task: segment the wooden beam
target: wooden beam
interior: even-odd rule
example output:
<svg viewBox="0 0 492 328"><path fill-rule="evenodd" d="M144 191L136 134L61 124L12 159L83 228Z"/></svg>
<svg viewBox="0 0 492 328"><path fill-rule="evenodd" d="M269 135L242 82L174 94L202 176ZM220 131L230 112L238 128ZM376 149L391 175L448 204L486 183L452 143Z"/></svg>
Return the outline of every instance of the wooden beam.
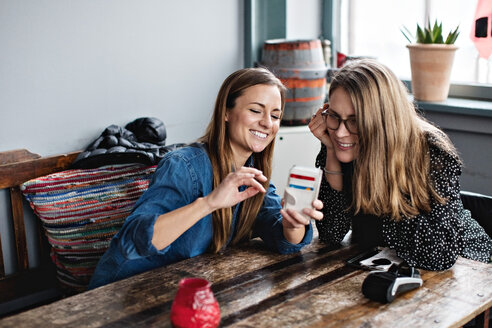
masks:
<svg viewBox="0 0 492 328"><path fill-rule="evenodd" d="M15 150L0 152L0 165L3 165L12 163L16 163L28 160L36 159L41 157L40 155L29 152L27 149L18 149L16 150Z"/></svg>
<svg viewBox="0 0 492 328"><path fill-rule="evenodd" d="M0 165L0 188L8 188L19 185L31 179L56 172L68 169L80 152L78 151L71 153L42 158L28 160L16 163L12 163Z"/></svg>
<svg viewBox="0 0 492 328"><path fill-rule="evenodd" d="M12 220L13 224L17 258L18 271L25 271L29 269L28 254L26 238L26 233L25 228L23 211L22 206L22 194L18 186L10 187L10 192L12 211Z"/></svg>

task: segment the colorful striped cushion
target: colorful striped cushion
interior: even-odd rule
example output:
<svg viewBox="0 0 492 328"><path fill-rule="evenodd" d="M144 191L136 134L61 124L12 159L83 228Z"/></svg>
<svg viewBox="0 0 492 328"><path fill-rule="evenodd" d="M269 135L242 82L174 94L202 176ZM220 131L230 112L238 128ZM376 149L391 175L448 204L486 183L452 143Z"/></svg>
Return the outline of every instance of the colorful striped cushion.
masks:
<svg viewBox="0 0 492 328"><path fill-rule="evenodd" d="M109 245L111 238L120 228L137 200L148 187L150 179L155 170L156 166L145 166L133 164L107 166L94 169L76 169L59 172L25 182L21 187L22 191L36 214L40 219L51 247L51 257L57 268L58 279L64 288L70 291L78 292L85 291L98 261Z"/></svg>

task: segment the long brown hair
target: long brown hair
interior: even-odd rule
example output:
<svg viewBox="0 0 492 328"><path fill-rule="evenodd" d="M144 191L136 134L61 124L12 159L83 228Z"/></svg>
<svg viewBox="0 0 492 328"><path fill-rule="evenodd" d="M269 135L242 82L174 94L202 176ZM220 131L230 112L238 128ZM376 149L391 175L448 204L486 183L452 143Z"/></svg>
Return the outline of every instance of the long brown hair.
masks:
<svg viewBox="0 0 492 328"><path fill-rule="evenodd" d="M459 160L456 150L446 135L418 114L414 104L409 100L407 89L391 70L375 60L365 59L347 63L331 81L329 96L338 88L343 88L349 95L355 110L358 128L359 153L354 163L353 190L354 194L352 204L355 213L361 211L379 216L388 215L397 220L403 217L412 218L421 211L430 212L432 199L442 204L447 200L437 193L430 176L430 160L428 139L432 139L437 146Z"/></svg>
<svg viewBox="0 0 492 328"><path fill-rule="evenodd" d="M228 174L232 171L233 155L230 143L227 125L225 120L226 112L235 106L236 99L242 95L245 89L260 84L273 85L278 87L281 95L281 109L283 114L285 102L285 87L271 72L263 68L245 68L237 71L228 76L223 83L218 93L212 118L203 137L198 140L207 145L213 171L213 188L217 187ZM241 207L236 229L237 233L232 241L232 245L251 235L252 227L264 199L264 193L260 193L244 201ZM232 217L232 208L223 208L212 212L213 224L213 238L211 248L212 252L218 252L226 243L231 233ZM274 144L274 139L261 153L253 153L253 166L262 171L268 180L263 185L267 191L271 175Z"/></svg>

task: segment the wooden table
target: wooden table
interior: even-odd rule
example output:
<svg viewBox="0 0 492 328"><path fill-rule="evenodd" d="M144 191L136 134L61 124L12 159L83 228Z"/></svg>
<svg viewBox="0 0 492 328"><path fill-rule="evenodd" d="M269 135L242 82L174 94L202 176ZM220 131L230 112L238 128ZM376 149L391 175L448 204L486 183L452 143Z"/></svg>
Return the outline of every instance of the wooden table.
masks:
<svg viewBox="0 0 492 328"><path fill-rule="evenodd" d="M345 266L345 260L359 252L356 246L347 246L333 250L315 240L299 254L280 255L264 250L261 241L252 241L247 245L227 250L221 256L207 254L172 265L145 273L32 310L0 320L0 327L171 327L169 312L180 279L184 277L204 277L213 283L212 288L221 308L221 326L245 327L459 327L492 306L492 265L460 258L451 270L440 272L421 271L424 282L422 287L402 295L389 304L382 304L368 300L361 294L361 285L368 272Z"/></svg>

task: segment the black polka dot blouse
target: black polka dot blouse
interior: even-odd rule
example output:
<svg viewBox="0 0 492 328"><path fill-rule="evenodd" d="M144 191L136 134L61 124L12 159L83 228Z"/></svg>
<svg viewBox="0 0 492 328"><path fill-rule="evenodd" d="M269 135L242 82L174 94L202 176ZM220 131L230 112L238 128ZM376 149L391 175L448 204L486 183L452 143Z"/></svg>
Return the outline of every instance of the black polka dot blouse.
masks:
<svg viewBox="0 0 492 328"><path fill-rule="evenodd" d="M459 178L461 174L461 165L458 160L435 145L429 137L429 147L431 163L430 167L439 168L431 170L430 175L435 184L436 191L441 195L449 199L444 205L433 201L431 211L427 213L422 213L411 219L403 219L397 222L388 217L376 218L382 221L380 225L382 240L382 245L396 250L397 255L413 266L429 270L442 270L450 268L455 262L458 256L484 262L490 262L492 251L492 240L478 223L470 216L470 212L464 208L459 195L460 189ZM351 190L351 184L347 185L344 178L344 187L342 191L337 191L331 188L323 174L319 198L324 204L323 212L325 217L320 221L316 221L320 241L332 244L339 244L351 228L353 216L346 209L350 207L351 195L346 192ZM316 159L316 166L323 168L325 164L326 154L326 149L323 145ZM341 166L345 176L352 173L345 164Z"/></svg>

